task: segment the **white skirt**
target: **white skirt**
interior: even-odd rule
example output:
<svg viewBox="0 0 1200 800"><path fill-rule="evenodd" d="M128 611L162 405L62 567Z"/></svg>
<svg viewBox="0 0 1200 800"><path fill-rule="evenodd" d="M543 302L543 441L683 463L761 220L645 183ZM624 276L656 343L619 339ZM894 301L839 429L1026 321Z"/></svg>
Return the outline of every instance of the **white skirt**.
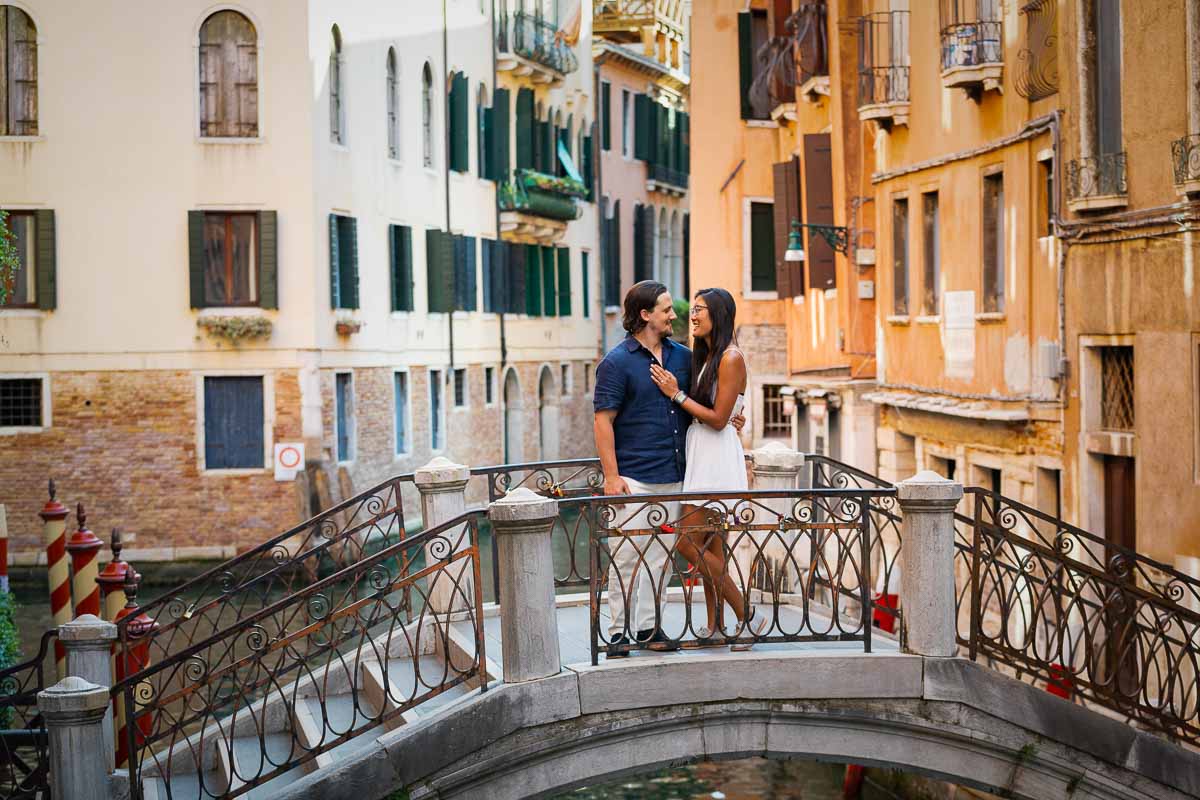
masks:
<svg viewBox="0 0 1200 800"><path fill-rule="evenodd" d="M744 450L736 430L728 423L722 430L717 431L694 419L686 434L686 467L682 492L743 491L748 490L748 484Z"/></svg>

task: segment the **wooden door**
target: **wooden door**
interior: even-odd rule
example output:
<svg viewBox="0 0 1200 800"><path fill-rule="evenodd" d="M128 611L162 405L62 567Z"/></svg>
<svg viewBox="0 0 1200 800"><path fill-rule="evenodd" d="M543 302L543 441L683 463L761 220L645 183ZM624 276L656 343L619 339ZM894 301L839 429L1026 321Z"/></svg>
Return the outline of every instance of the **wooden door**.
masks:
<svg viewBox="0 0 1200 800"><path fill-rule="evenodd" d="M1136 549L1135 504L1135 459L1128 457L1104 456L1104 479L1105 535L1110 546L1106 553L1107 573L1117 581L1110 589L1105 604L1106 647L1105 654L1107 690L1118 700L1132 701L1137 698L1140 683L1137 646L1137 599L1132 594L1123 592L1119 587L1122 583L1136 581L1135 572L1123 554Z"/></svg>

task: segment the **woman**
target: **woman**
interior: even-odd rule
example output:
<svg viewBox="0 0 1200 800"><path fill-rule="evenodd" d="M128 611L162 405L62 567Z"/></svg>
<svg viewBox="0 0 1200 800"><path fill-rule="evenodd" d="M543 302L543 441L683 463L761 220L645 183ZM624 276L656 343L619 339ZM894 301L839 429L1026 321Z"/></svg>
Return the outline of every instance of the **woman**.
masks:
<svg viewBox="0 0 1200 800"><path fill-rule="evenodd" d="M739 411L747 383L747 367L743 353L734 345L736 304L725 289L713 288L697 291L690 313L693 338L691 396L680 390L673 374L654 363L650 375L660 390L694 419L686 435L686 467L683 492L744 491L748 489L743 448L736 431L728 424L731 416ZM769 626L768 621L751 609L748 621L743 596L727 571L724 535L719 529L693 530L684 531L677 541L679 552L700 570L707 613L707 626L696 631L698 639L708 644L716 644L723 602L730 604L738 618L738 629L759 637ZM708 513L699 506L684 503L682 513L685 526L703 520ZM730 649L749 650L753 642L738 642Z"/></svg>

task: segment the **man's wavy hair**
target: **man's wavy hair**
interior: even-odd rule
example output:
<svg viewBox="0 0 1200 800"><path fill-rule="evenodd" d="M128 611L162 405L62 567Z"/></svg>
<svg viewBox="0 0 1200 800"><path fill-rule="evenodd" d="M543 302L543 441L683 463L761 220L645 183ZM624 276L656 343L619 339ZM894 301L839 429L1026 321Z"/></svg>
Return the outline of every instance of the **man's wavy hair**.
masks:
<svg viewBox="0 0 1200 800"><path fill-rule="evenodd" d="M642 330L647 324L641 316L641 311L653 311L660 296L668 291L667 287L661 283L650 279L634 284L625 295L623 306L623 328L630 334L635 334Z"/></svg>

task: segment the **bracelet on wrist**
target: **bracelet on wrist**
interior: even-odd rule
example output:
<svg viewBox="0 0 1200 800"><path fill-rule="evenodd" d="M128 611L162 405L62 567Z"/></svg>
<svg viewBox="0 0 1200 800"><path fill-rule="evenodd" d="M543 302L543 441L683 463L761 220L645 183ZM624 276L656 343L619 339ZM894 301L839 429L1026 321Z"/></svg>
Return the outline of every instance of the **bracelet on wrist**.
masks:
<svg viewBox="0 0 1200 800"><path fill-rule="evenodd" d="M684 390L680 390L672 397L672 402L678 405L682 406L683 402L689 397Z"/></svg>

